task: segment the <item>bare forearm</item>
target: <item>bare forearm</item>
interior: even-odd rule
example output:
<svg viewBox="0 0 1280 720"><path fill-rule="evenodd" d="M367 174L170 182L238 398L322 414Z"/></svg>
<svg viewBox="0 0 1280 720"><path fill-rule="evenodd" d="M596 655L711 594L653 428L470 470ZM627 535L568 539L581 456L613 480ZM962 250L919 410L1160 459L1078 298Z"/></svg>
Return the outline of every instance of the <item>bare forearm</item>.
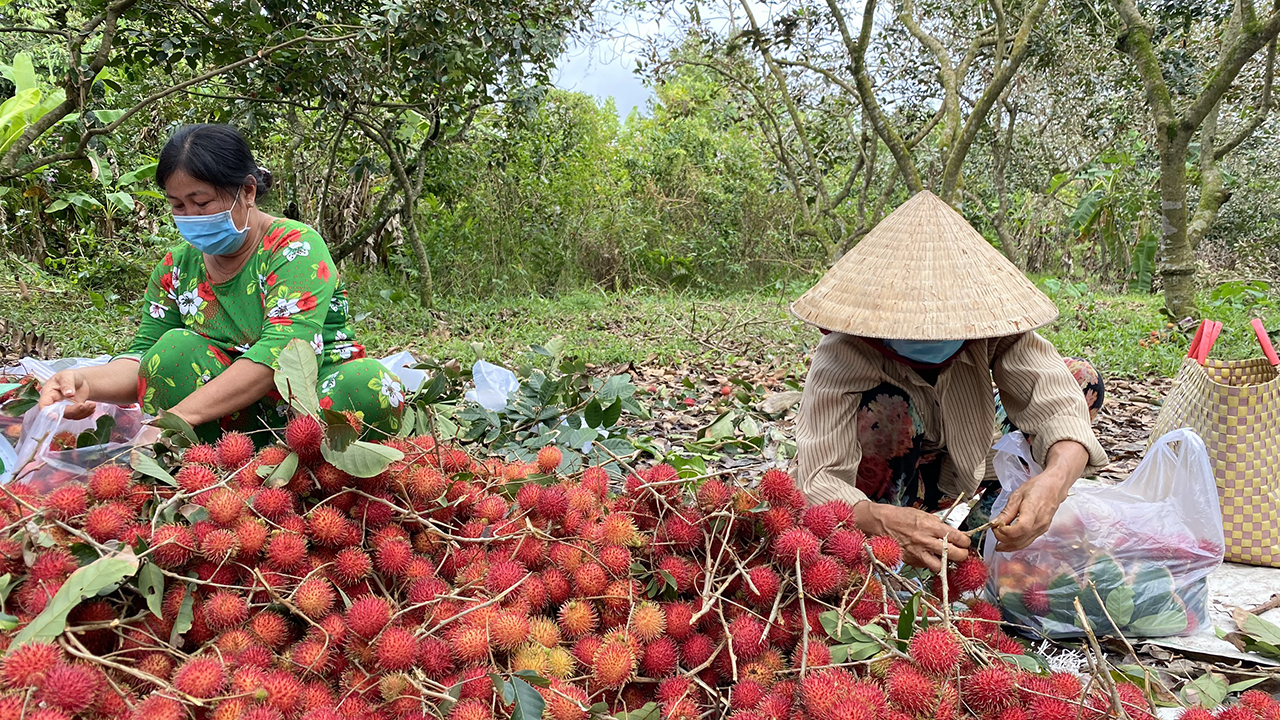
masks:
<svg viewBox="0 0 1280 720"><path fill-rule="evenodd" d="M117 405L126 405L138 402L137 387L139 362L132 359L120 358L103 365L84 368L78 371L88 385L89 397L81 398L81 401L105 402Z"/></svg>
<svg viewBox="0 0 1280 720"><path fill-rule="evenodd" d="M1080 478L1088 465L1089 459L1089 451L1081 444L1071 440L1060 440L1051 446L1049 450L1044 474L1053 478L1061 484L1061 491L1064 497L1076 480Z"/></svg>
<svg viewBox="0 0 1280 720"><path fill-rule="evenodd" d="M274 373L270 368L250 360L240 359L212 380L192 393L169 410L194 426L220 418L247 407L263 398L274 386Z"/></svg>

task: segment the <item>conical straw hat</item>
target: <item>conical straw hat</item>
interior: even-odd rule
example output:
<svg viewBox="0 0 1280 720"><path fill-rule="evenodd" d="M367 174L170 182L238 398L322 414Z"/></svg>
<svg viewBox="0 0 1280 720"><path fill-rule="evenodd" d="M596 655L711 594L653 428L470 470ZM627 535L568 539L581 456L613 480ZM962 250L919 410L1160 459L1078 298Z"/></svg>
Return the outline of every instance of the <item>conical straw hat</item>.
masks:
<svg viewBox="0 0 1280 720"><path fill-rule="evenodd" d="M1052 321L1059 314L1055 305L951 207L931 192L922 191L888 215L791 307L795 317L831 331L871 338L914 340L962 340L1006 336L1029 331Z"/></svg>

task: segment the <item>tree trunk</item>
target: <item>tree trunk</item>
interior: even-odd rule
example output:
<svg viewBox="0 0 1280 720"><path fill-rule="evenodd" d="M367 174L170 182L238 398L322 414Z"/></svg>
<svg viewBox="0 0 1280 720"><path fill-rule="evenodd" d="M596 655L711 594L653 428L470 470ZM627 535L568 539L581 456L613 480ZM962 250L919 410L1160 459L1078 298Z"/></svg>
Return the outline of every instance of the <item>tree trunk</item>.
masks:
<svg viewBox="0 0 1280 720"><path fill-rule="evenodd" d="M1172 139L1157 143L1162 166L1159 185L1161 201L1161 236L1157 262L1157 271L1162 281L1166 307L1176 320L1196 316L1195 297L1195 280L1196 266L1194 252L1187 233L1187 211L1186 164L1190 134L1159 127L1157 133L1166 138L1173 133Z"/></svg>

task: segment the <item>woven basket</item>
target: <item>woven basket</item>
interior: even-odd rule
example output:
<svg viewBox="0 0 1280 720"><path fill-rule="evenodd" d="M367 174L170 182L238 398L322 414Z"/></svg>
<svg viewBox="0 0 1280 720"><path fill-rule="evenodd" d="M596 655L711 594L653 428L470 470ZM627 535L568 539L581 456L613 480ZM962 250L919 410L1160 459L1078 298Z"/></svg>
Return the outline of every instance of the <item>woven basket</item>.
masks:
<svg viewBox="0 0 1280 720"><path fill-rule="evenodd" d="M1259 319L1252 323L1266 357L1241 361L1212 360L1207 357L1223 325L1206 320L1198 331L1150 436L1156 439L1175 428L1190 427L1204 439L1220 493L1227 561L1280 568L1280 362Z"/></svg>

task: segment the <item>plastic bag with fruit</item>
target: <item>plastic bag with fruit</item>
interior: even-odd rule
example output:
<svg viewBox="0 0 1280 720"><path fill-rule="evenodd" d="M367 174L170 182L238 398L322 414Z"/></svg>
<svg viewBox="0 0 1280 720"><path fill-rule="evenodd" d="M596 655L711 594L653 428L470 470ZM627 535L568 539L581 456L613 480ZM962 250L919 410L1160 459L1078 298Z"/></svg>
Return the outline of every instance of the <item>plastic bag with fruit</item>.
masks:
<svg viewBox="0 0 1280 720"><path fill-rule="evenodd" d="M35 406L24 415L21 436L16 449L18 476L42 493L67 482L80 479L93 469L108 462L127 462L129 452L143 429L144 415L136 405L124 406L98 403L92 416L79 420L69 420L62 417L68 402L62 401L43 408Z"/></svg>
<svg viewBox="0 0 1280 720"><path fill-rule="evenodd" d="M991 570L991 585L1007 620L1053 638L1084 635L1074 602L1078 599L1094 633L1140 637L1190 635L1203 627L1208 618L1207 576L1221 564L1225 548L1217 490L1204 443L1195 432L1184 428L1160 436L1127 481L1108 487L1077 487L1059 509L1048 531L1025 549L1008 553L994 551L994 537L988 532L984 552ZM997 515L1014 489L1040 471L1023 436L1015 431L996 444L995 467L1003 489L991 513Z"/></svg>

